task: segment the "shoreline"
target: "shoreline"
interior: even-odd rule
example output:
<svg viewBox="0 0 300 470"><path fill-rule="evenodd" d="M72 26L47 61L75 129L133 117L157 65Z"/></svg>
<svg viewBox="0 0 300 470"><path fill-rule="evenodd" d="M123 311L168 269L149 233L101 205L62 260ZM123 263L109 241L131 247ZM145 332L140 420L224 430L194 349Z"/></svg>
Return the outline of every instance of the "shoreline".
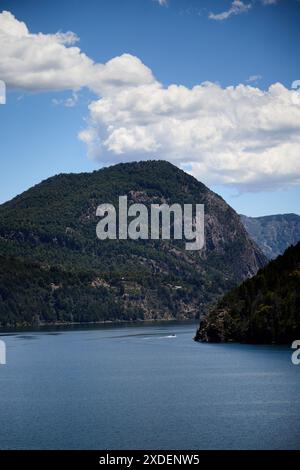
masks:
<svg viewBox="0 0 300 470"><path fill-rule="evenodd" d="M198 325L199 321L198 319L180 319L182 320L174 319L146 319L144 320L105 320L93 322L63 322L45 323L37 325L23 325L6 327L0 327L0 336L4 333L10 333L26 331L35 331L57 329L72 329L72 328L76 329L81 327L106 326L110 326L114 327L121 326L134 326L132 325L139 326L163 323L183 324L185 323Z"/></svg>

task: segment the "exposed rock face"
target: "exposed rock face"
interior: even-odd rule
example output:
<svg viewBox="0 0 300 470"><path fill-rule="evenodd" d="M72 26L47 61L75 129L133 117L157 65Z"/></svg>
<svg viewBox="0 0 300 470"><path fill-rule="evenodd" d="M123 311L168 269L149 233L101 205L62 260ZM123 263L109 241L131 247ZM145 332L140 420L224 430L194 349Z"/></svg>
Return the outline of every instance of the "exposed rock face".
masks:
<svg viewBox="0 0 300 470"><path fill-rule="evenodd" d="M266 256L270 259L276 258L278 255L283 254L287 247L300 241L300 216L295 214L280 214L261 217L247 217L241 214L241 219L246 229L252 238L262 250Z"/></svg>
<svg viewBox="0 0 300 470"><path fill-rule="evenodd" d="M0 320L4 324L12 324L24 321L29 324L36 318L46 322L57 321L87 321L174 318L194 318L207 309L208 305L238 283L255 273L267 260L249 236L235 211L220 197L194 178L165 161L148 161L146 162L122 164L85 174L64 174L53 177L34 187L0 207L0 255L2 259L2 276L0 280ZM96 236L96 207L103 203L111 203L118 207L118 197L127 194L129 204L139 202L148 205L154 203L205 204L205 248L200 252L185 251L185 241L137 240L98 240ZM51 285L61 286L54 290Z"/></svg>

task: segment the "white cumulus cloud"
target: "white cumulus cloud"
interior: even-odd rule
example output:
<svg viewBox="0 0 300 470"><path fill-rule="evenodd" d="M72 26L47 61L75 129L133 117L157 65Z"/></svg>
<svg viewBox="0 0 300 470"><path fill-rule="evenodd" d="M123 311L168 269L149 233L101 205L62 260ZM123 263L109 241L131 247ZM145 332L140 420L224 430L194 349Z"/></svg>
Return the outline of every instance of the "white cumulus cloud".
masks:
<svg viewBox="0 0 300 470"><path fill-rule="evenodd" d="M89 107L90 115L88 127L80 134L80 138L87 143L89 155L105 164L139 159L160 158L166 159L187 170L208 184L229 184L252 190L280 187L300 183L300 106L294 98L297 91L290 90L278 83L274 84L266 91L247 85L223 88L218 85L207 82L191 88L175 85L165 87L157 81L151 84L121 89L116 93L94 100Z"/></svg>
<svg viewBox="0 0 300 470"><path fill-rule="evenodd" d="M153 79L151 71L136 57L126 54L115 58L104 64L96 63L81 51L79 47L73 45L80 41L74 32L50 34L39 33L35 34L30 33L25 23L18 20L8 11L3 11L0 15L0 78L6 82L7 87L30 91L63 90L76 90L85 86L99 93L125 86L136 86L142 83L151 83Z"/></svg>
<svg viewBox="0 0 300 470"><path fill-rule="evenodd" d="M155 79L151 70L136 57L126 54L113 58L104 64L94 62L76 46L78 39L75 33L34 34L29 31L26 25L8 12L0 13L0 79L4 80L9 88L16 88L26 91L73 90L72 98L65 100L57 100L53 103L72 107L77 103L77 90L86 86L94 92L96 98L90 103L85 127L79 134L79 138L86 145L89 156L102 164L143 159L165 159L190 172L207 184L228 184L248 190L270 189L300 184L300 92L296 89L289 89L279 83L272 84L267 91L254 86L254 77L245 85L224 87L210 82L200 83L192 88L174 84L167 87Z"/></svg>

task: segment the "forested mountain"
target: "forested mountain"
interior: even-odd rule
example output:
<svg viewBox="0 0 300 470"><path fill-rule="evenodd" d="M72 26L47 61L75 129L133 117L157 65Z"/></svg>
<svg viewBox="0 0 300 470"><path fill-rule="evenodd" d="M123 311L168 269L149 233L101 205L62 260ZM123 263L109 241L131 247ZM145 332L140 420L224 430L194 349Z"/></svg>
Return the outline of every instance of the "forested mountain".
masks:
<svg viewBox="0 0 300 470"><path fill-rule="evenodd" d="M0 206L0 324L5 325L114 320L193 318L205 311L208 305L238 283L255 273L266 261L264 255L250 238L235 211L221 198L191 176L165 161L149 161L137 163L121 164L90 173L57 175L46 180L6 203ZM110 240L100 241L96 236L96 208L101 203L113 203L117 208L120 195L127 195L129 204L139 202L149 205L153 203L203 203L205 207L205 224L206 246L201 252L186 251L184 241L138 240Z"/></svg>
<svg viewBox="0 0 300 470"><path fill-rule="evenodd" d="M278 255L283 254L287 247L300 241L300 216L295 214L280 214L276 215L259 217L247 217L241 214L241 219L246 229L252 238L262 250L266 256L270 259L276 258Z"/></svg>
<svg viewBox="0 0 300 470"><path fill-rule="evenodd" d="M294 340L300 338L300 242L295 246L289 247L283 255L270 262L253 277L228 293L219 301L218 305L201 320L199 328L195 340L212 342L221 341L234 341L258 343L290 343Z"/></svg>

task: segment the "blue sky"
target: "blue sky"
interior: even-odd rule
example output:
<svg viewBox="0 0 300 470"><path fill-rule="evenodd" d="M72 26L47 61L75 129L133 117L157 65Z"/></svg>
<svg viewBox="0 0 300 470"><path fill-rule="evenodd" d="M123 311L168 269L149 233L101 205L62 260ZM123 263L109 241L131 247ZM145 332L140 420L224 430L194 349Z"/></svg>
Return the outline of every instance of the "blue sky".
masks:
<svg viewBox="0 0 300 470"><path fill-rule="evenodd" d="M10 11L16 22L24 22L31 35L30 41L39 41L37 34L41 32L46 38L58 32L73 31L81 40L75 44L64 43L61 59L56 53L43 64L37 64L31 49L24 52L29 61L18 68L0 52L0 78L8 83L7 105L0 105L0 148L1 168L0 203L5 201L42 180L57 173L91 171L105 164L149 158L165 158L186 169L219 193L238 211L252 216L288 212L299 212L300 186L298 127L298 101L289 102L292 82L299 79L300 3L296 0L272 1L221 1L171 0L165 5L153 0L62 0L58 2L46 0L0 0L0 11ZM62 64L68 48L77 46L95 64L104 64L127 53L127 61L117 59L107 70L104 78L95 65L91 73L97 80L105 80L105 86L78 79L74 86L69 84L68 68ZM61 68L59 90L42 76L45 67ZM131 68L141 78L124 78ZM198 91L192 88L207 81L216 85L204 86ZM82 66L82 75L90 73L91 67ZM240 87L237 92L228 90L229 86ZM19 52L14 44L10 56ZM26 80L33 74L34 78L32 85ZM279 82L283 87L268 89ZM154 125L152 121L157 112L158 122ZM116 84L111 90L109 80ZM124 106L124 97L128 97L128 103ZM217 17L225 12L223 20ZM174 133L172 139L165 136ZM196 110L201 107L201 116ZM122 117L115 118L122 111Z"/></svg>

